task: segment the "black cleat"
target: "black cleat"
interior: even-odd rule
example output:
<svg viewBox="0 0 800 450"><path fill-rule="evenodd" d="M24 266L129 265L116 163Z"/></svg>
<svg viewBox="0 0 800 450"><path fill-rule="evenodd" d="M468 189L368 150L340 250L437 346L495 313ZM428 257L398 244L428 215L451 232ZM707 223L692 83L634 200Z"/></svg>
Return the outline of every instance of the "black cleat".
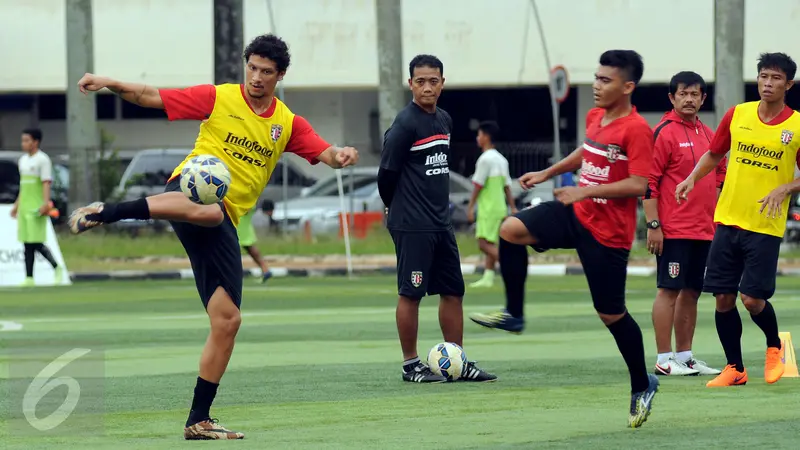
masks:
<svg viewBox="0 0 800 450"><path fill-rule="evenodd" d="M465 367L459 381L484 382L491 382L497 380L497 376L489 373L485 371L477 366L476 361L469 361Z"/></svg>
<svg viewBox="0 0 800 450"><path fill-rule="evenodd" d="M403 373L403 380L407 382L426 383L440 383L448 381L446 377L433 373L429 367L421 363L417 363L413 368Z"/></svg>

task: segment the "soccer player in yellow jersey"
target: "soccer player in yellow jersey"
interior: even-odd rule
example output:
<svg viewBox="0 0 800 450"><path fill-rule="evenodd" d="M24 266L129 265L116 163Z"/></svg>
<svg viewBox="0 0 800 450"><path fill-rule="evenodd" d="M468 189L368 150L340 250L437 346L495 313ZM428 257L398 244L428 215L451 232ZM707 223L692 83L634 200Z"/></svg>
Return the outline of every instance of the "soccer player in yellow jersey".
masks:
<svg viewBox="0 0 800 450"><path fill-rule="evenodd" d="M735 105L724 115L706 154L701 157L693 171L676 189L676 201L692 201L689 195L696 181L712 173L725 154L730 151L727 175L715 212L716 230L709 252L703 290L716 296L716 328L727 359L727 365L720 375L706 384L710 387L744 385L749 379L744 367L741 346L742 323L735 304L738 292L753 321L765 333L767 346L764 376L767 383L776 383L784 373L784 350L779 334L775 312L769 300L775 292L777 265L791 194L800 191L800 179L793 179L800 146L800 114L785 105L785 93L792 87L797 67L790 57L782 53L765 53L760 56L758 63L758 89L762 100Z"/></svg>
<svg viewBox="0 0 800 450"><path fill-rule="evenodd" d="M292 152L314 164L320 161L336 169L358 163L358 153L353 147L338 148L330 145L317 135L305 119L292 113L274 94L277 82L283 78L290 64L290 54L284 41L273 35L262 35L254 39L245 49L246 77L243 84L202 85L183 89L156 89L146 85L122 82L91 74L85 74L77 84L83 93L107 88L124 99L140 106L165 110L169 120L202 120L194 149L175 170L163 193L142 199L116 204L95 203L73 211L69 223L72 233L79 233L99 225L126 219L161 219L170 221L190 260L195 276L197 290L209 316L211 329L200 360L200 368L191 409L184 430L184 439L242 439L244 434L224 428L209 416L209 411L230 358L241 321L240 307L243 278L243 268L236 228L240 218L255 205L283 151ZM198 154L209 154L220 158L229 168L232 178L229 190L221 205L196 205L180 191L179 178L183 163Z"/></svg>

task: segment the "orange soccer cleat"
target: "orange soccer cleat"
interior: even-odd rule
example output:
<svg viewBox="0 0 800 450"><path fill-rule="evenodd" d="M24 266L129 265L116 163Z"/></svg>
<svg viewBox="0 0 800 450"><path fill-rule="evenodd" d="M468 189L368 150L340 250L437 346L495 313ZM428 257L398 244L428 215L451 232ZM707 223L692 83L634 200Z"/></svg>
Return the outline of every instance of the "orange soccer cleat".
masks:
<svg viewBox="0 0 800 450"><path fill-rule="evenodd" d="M769 347L767 348L766 355L764 375L765 381L770 384L777 382L783 375L785 370L785 348L782 343L781 348Z"/></svg>
<svg viewBox="0 0 800 450"><path fill-rule="evenodd" d="M741 372L738 371L735 366L728 364L719 375L707 383L707 387L721 387L745 385L748 380L746 369Z"/></svg>

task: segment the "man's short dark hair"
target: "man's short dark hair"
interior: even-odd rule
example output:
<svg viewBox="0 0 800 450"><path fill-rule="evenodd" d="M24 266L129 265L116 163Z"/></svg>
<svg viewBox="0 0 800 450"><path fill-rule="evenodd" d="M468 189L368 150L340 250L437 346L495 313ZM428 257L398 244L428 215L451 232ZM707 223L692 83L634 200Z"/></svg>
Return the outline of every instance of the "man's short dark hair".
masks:
<svg viewBox="0 0 800 450"><path fill-rule="evenodd" d="M439 69L440 72L443 76L443 64L440 59L435 56L426 54L421 54L414 57L411 61L409 65L409 77L413 79L413 73L415 68L427 67L435 69Z"/></svg>
<svg viewBox="0 0 800 450"><path fill-rule="evenodd" d="M482 132L489 137L493 143L499 137L500 131L499 125L493 121L482 121L478 126L478 130Z"/></svg>
<svg viewBox="0 0 800 450"><path fill-rule="evenodd" d="M27 128L22 131L22 134L26 134L30 136L34 141L41 142L42 140L42 133L40 129L36 128Z"/></svg>
<svg viewBox="0 0 800 450"><path fill-rule="evenodd" d="M683 71L674 75L670 81L669 89L671 94L674 96L677 92L681 84L686 88L693 86L698 86L700 90L701 94L705 94L707 87L706 83L701 75L691 71Z"/></svg>
<svg viewBox="0 0 800 450"><path fill-rule="evenodd" d="M601 55L599 61L600 65L619 69L625 75L625 81L632 81L638 85L643 75L644 69L643 61L641 55L632 50L608 50Z"/></svg>
<svg viewBox="0 0 800 450"><path fill-rule="evenodd" d="M288 68L290 64L290 55L287 44L279 37L273 34L264 34L253 39L244 50L244 59L246 63L249 60L250 56L255 55L274 61L279 72L285 72Z"/></svg>
<svg viewBox="0 0 800 450"><path fill-rule="evenodd" d="M793 81L797 70L797 65L790 56L784 53L763 53L759 56L757 68L758 72L764 69L769 69L781 71L785 74L788 80Z"/></svg>

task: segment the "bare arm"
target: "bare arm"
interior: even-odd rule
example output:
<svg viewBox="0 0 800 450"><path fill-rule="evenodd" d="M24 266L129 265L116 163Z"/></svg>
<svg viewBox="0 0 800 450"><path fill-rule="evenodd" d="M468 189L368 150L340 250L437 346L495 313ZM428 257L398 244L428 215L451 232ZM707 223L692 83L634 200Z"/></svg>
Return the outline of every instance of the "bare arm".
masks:
<svg viewBox="0 0 800 450"><path fill-rule="evenodd" d="M42 188L44 203L44 205L48 205L51 200L51 184L52 184L50 180L47 180L42 183Z"/></svg>
<svg viewBox="0 0 800 450"><path fill-rule="evenodd" d="M351 147L344 147L330 146L316 157L317 160L335 169L339 169L356 163L358 159L357 151Z"/></svg>
<svg viewBox="0 0 800 450"><path fill-rule="evenodd" d="M583 147L580 146L568 156L545 170L548 179L555 177L568 172L573 172L581 167L582 161Z"/></svg>
<svg viewBox="0 0 800 450"><path fill-rule="evenodd" d="M646 219L649 223L654 220L659 220L660 222L658 211L658 198L651 198L649 199L643 199L643 207L645 214Z"/></svg>
<svg viewBox="0 0 800 450"><path fill-rule="evenodd" d="M147 85L135 83L128 83L115 80L110 80L107 88L128 102L144 107L158 109L164 109L164 104L159 93L158 89Z"/></svg>
<svg viewBox="0 0 800 450"><path fill-rule="evenodd" d="M471 195L468 205L468 210L470 211L474 211L475 204L482 188L482 187L478 185L474 185L474 188Z"/></svg>
<svg viewBox="0 0 800 450"><path fill-rule="evenodd" d="M505 186L504 191L505 191L506 199L508 206L513 212L516 208L515 202L509 186Z"/></svg>
<svg viewBox="0 0 800 450"><path fill-rule="evenodd" d="M696 181L703 178L716 169L721 160L724 158L725 154L721 154L707 151L700 159L691 173L687 178L696 183Z"/></svg>
<svg viewBox="0 0 800 450"><path fill-rule="evenodd" d="M584 197L589 198L621 198L641 196L645 194L647 187L648 181L647 177L632 175L629 178L612 183L603 185L587 186L580 188L584 190Z"/></svg>
<svg viewBox="0 0 800 450"><path fill-rule="evenodd" d="M85 94L88 92L96 92L106 88L118 95L125 100L131 103L144 107L159 109L164 109L164 105L158 89L143 84L122 82L122 81L87 73L78 82L78 86L81 92Z"/></svg>

